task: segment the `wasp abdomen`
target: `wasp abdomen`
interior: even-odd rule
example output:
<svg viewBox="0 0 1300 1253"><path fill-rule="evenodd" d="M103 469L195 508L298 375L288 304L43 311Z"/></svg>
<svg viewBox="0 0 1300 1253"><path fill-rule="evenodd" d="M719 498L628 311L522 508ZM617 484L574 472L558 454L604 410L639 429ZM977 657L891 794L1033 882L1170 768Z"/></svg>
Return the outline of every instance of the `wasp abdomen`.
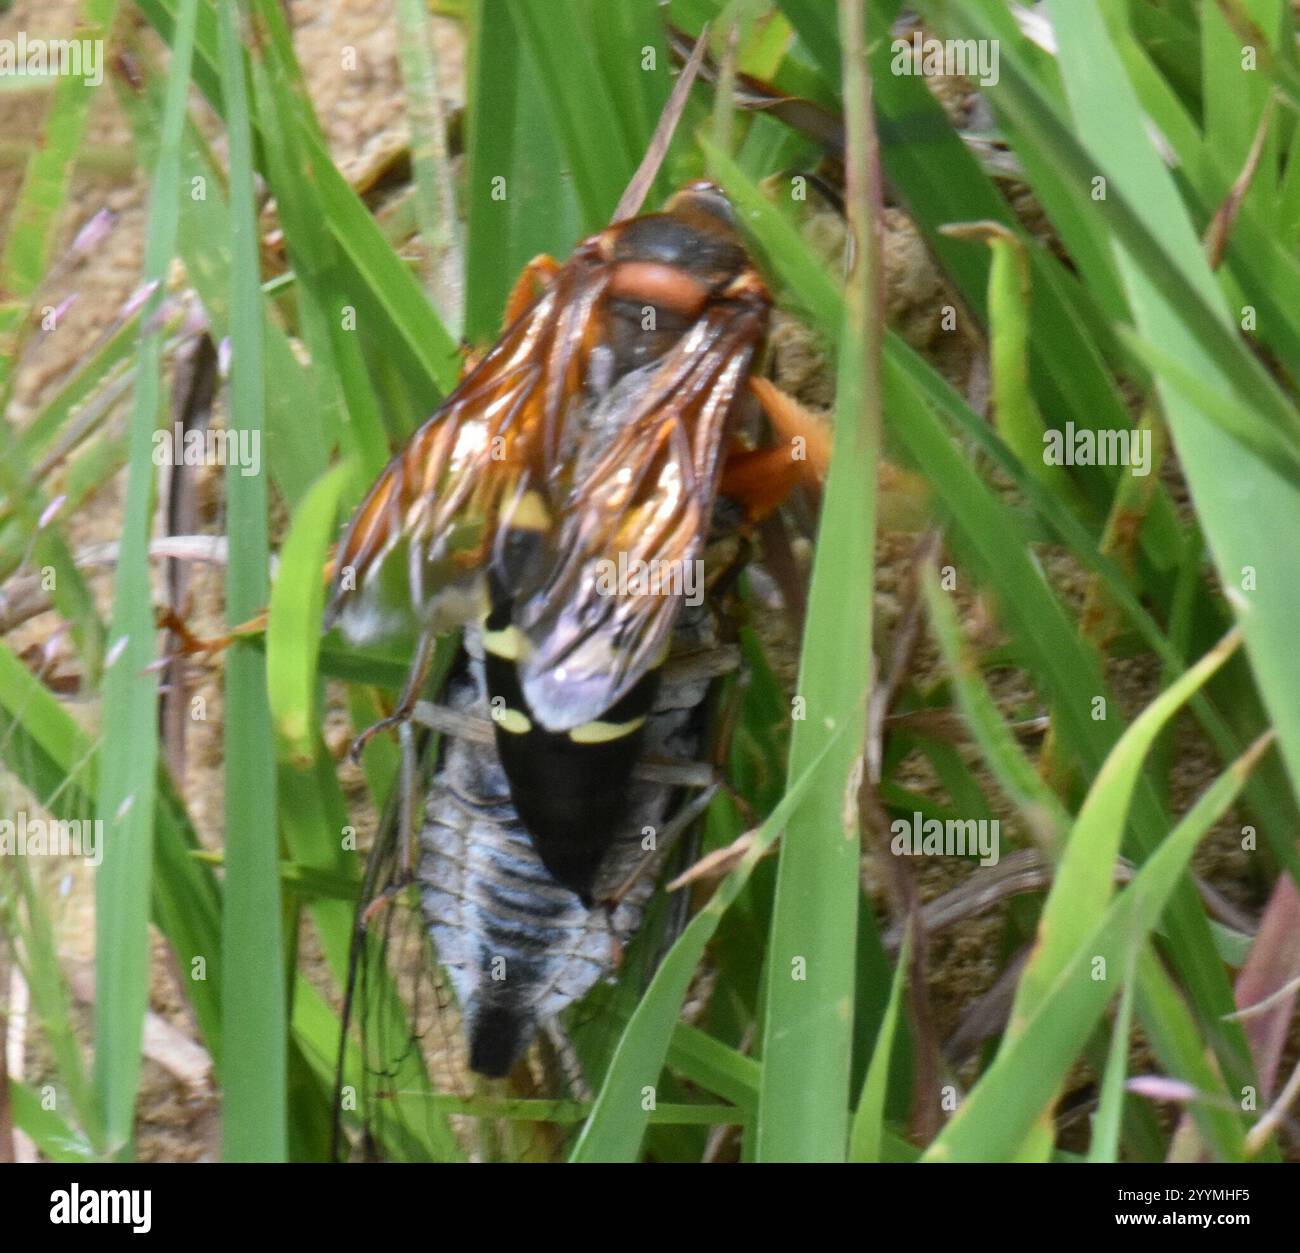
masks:
<svg viewBox="0 0 1300 1253"><path fill-rule="evenodd" d="M652 670L600 718L565 731L552 731L543 726L526 699L516 666L520 637L510 626L510 605L504 601L490 614L482 634L486 681L491 703L497 749L514 805L544 865L557 881L575 892L586 906L593 904L594 880L617 829L626 817L632 772L641 755L645 725L658 685L658 671Z"/></svg>

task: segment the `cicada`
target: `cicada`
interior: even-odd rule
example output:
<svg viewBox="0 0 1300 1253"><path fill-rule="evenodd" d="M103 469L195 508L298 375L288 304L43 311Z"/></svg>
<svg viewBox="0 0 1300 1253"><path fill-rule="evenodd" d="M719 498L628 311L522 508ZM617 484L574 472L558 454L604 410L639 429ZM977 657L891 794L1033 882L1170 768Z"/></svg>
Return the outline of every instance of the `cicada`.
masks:
<svg viewBox="0 0 1300 1253"><path fill-rule="evenodd" d="M702 747L702 711L723 645L712 606L744 558L746 530L784 495L801 469L786 448L756 449L740 439L772 303L720 188L701 181L676 194L662 211L622 221L580 242L564 266L541 260L529 268L500 339L389 463L360 505L337 551L327 618L353 643L370 642L413 624L421 644L391 723L408 719L419 702L436 636L460 629L460 652L423 718L443 733L404 869L417 891L423 919L459 1003L471 1069L488 1076L504 1076L522 1059L536 1033L609 973L641 923L665 842L697 812L702 798L668 768L693 761ZM366 893L374 898L402 880L402 855L388 842L383 872L368 875Z"/></svg>

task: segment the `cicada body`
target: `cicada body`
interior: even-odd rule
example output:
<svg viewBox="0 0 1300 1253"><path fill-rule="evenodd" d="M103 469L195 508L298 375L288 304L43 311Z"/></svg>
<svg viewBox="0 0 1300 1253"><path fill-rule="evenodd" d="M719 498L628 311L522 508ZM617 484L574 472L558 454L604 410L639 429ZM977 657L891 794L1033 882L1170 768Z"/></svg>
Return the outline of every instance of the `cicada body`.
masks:
<svg viewBox="0 0 1300 1253"><path fill-rule="evenodd" d="M590 906L548 871L513 800L504 761L492 748L448 737L425 809L417 878L421 907L442 965L447 970L460 1005L471 1070L489 1076L504 1076L520 1060L539 1028L550 1023L612 971L637 931L656 882L652 870L670 850L676 818L688 800L675 783L636 778L629 780L619 819L611 827L592 892L602 904ZM647 711L641 741L644 760L695 761L705 738L709 674L675 674L674 658L713 649L717 638L709 609L689 607L679 621L664 676ZM469 629L460 670L447 685L446 703L471 716L487 717L489 696L481 632Z"/></svg>

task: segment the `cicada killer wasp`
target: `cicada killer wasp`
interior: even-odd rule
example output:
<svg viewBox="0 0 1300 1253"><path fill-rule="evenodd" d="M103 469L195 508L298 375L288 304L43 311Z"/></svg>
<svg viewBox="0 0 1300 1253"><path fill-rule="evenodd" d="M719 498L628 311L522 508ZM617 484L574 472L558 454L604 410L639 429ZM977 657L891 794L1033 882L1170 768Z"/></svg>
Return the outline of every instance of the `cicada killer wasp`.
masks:
<svg viewBox="0 0 1300 1253"><path fill-rule="evenodd" d="M503 335L386 467L360 505L337 551L327 621L354 643L368 642L414 620L421 645L391 724L417 716L443 733L404 873L416 884L423 919L458 1000L472 1070L503 1077L520 1061L537 1032L612 970L638 926L655 882L645 832L657 854L700 807L670 764L694 761L701 747L702 711L721 642L711 605L742 561L747 527L778 503L802 468L787 448L751 450L737 438L769 320L770 296L741 241L730 205L719 187L700 181L672 197L664 211L624 220L582 241L564 266L540 259L521 279ZM419 701L435 636L461 628L461 649L432 707ZM368 899L402 882L401 855L391 840L380 850L385 868L366 877Z"/></svg>

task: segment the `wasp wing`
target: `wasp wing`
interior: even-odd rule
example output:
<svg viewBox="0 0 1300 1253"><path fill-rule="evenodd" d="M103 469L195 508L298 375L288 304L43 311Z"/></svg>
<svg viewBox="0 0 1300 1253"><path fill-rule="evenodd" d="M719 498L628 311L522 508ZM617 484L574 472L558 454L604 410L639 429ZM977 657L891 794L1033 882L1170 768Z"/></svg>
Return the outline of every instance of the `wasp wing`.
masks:
<svg viewBox="0 0 1300 1253"><path fill-rule="evenodd" d="M522 689L533 714L551 731L565 731L598 719L632 689L663 654L679 612L698 575L698 562L708 534L731 414L742 391L764 324L764 308L744 302L725 302L711 307L644 378L631 378L632 387L617 389L610 403L627 411L600 415L588 425L615 429L588 465L580 464L545 559L533 563L534 578L517 592L511 619L530 644L520 665Z"/></svg>
<svg viewBox="0 0 1300 1253"><path fill-rule="evenodd" d="M519 497L522 483L547 480L555 463L571 398L580 391L586 362L598 334L596 313L606 280L606 268L590 250L580 250L385 468L358 509L336 554L325 627L340 625L350 639L360 642L390 636L411 627L435 633L464 623L481 607L483 574L504 508Z"/></svg>

